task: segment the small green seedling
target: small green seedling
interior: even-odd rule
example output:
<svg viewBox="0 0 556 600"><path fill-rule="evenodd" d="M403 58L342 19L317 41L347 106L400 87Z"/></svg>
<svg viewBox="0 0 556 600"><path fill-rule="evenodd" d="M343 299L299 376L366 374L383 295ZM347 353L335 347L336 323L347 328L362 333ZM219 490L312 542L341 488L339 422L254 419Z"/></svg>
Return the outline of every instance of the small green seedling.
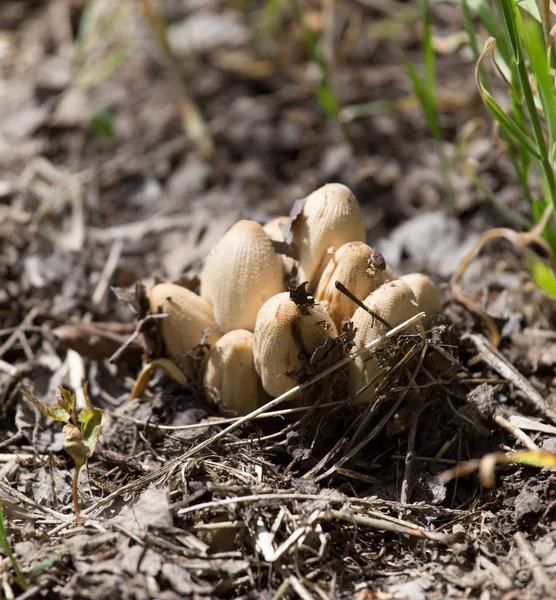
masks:
<svg viewBox="0 0 556 600"><path fill-rule="evenodd" d="M75 469L72 489L74 509L77 522L80 523L77 487L78 477L81 468L94 453L99 437L104 418L104 412L100 409L93 406L88 391L88 385L86 381L83 387L86 404L77 418L75 410L75 395L60 386L57 392L55 405L49 406L38 401L26 391L22 391L23 395L34 404L45 417L65 423L63 430L63 446L66 451L75 461Z"/></svg>

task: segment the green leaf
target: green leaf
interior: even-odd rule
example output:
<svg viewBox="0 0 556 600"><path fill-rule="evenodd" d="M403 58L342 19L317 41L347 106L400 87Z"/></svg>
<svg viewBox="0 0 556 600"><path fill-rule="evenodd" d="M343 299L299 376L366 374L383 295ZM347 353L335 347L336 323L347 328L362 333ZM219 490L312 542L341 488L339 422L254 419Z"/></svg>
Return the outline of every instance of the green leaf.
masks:
<svg viewBox="0 0 556 600"><path fill-rule="evenodd" d="M527 267L530 275L535 285L544 291L547 296L556 301L556 278L554 273L550 267L532 252L527 254Z"/></svg>
<svg viewBox="0 0 556 600"><path fill-rule="evenodd" d="M87 449L87 454L86 458L89 458L94 452L97 444L104 418L104 413L101 409L87 405L81 412L79 416L79 420L81 427L81 432L84 444Z"/></svg>
<svg viewBox="0 0 556 600"><path fill-rule="evenodd" d="M80 429L71 423L67 423L63 429L63 440L62 444L67 453L75 460L76 468L80 468L86 461L89 455L89 450L84 441L83 435Z"/></svg>
<svg viewBox="0 0 556 600"><path fill-rule="evenodd" d="M540 14L536 0L517 0L517 5L522 9L528 12L532 16L540 23L542 22Z"/></svg>
<svg viewBox="0 0 556 600"><path fill-rule="evenodd" d="M22 389L22 394L46 417L60 422L67 423L71 422L73 405L71 403L72 397L74 403L74 397L70 395L71 398L64 398L61 394L62 387L59 392L57 392L57 403L51 406L43 404L37 400L29 393L23 390Z"/></svg>
<svg viewBox="0 0 556 600"><path fill-rule="evenodd" d="M109 140L115 139L114 113L108 109L103 107L96 111L90 119L88 125L91 132L100 137Z"/></svg>

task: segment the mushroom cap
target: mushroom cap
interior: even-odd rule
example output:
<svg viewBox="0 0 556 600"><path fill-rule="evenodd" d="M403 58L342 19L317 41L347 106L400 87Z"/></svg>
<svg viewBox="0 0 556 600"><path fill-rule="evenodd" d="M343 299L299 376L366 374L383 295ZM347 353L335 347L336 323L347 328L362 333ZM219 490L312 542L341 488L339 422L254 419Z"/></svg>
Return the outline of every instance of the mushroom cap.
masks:
<svg viewBox="0 0 556 600"><path fill-rule="evenodd" d="M345 244L338 249L324 270L315 293L315 299L324 304L339 331L342 322L350 318L358 307L355 303L335 287L335 282L339 281L359 299L363 299L388 280L392 278L391 273L382 254L362 242L355 241Z"/></svg>
<svg viewBox="0 0 556 600"><path fill-rule="evenodd" d="M265 232L271 240L282 242L286 242L283 231L283 227L287 225L289 219L285 216L280 216L273 219L264 225L263 228ZM285 273L287 274L291 273L294 267L298 265L298 261L290 257L280 253L279 255L283 263Z"/></svg>
<svg viewBox="0 0 556 600"><path fill-rule="evenodd" d="M253 331L258 311L267 299L285 289L283 264L280 256L276 253L270 240L259 223L243 220L233 225L207 256L201 279L201 296L213 305L215 319L221 331L226 332L236 329L245 329Z"/></svg>
<svg viewBox="0 0 556 600"><path fill-rule="evenodd" d="M387 322L391 327L395 327L419 312L415 296L408 284L399 279L384 284L371 293L364 302L367 307ZM356 350L382 336L388 331L388 327L363 309L359 307L354 314L352 320L356 330L354 341ZM370 383L381 371L379 361L371 356L363 355L362 357L358 357L349 365L348 374L348 381L350 393L356 393L365 385ZM371 384L367 389L358 396L357 402L371 402L375 396L375 385ZM410 332L423 332L422 324L418 323L407 330Z"/></svg>
<svg viewBox="0 0 556 600"><path fill-rule="evenodd" d="M297 384L294 378L288 376L284 373L300 368L311 357L315 349L324 344L328 337L335 337L337 333L335 325L322 305L317 304L311 307L301 307L291 300L288 291L274 296L265 303L259 312L254 334L254 351L255 369L261 377L264 389L271 396L276 397L286 392Z"/></svg>
<svg viewBox="0 0 556 600"><path fill-rule="evenodd" d="M341 184L334 183L325 185L307 196L302 213L295 220L292 225L293 238L299 252L300 274L300 281L308 281L308 290L314 290L334 251L347 242L366 240L366 233L360 208L354 195L347 187Z"/></svg>
<svg viewBox="0 0 556 600"><path fill-rule="evenodd" d="M162 320L161 327L168 356L188 370L192 365L192 360L186 356L186 352L191 350L201 342L204 330L210 331L207 342L212 345L219 339L221 335L216 326L211 305L196 294L184 287L170 283L162 283L154 286L148 296L151 313L163 312L169 315Z"/></svg>
<svg viewBox="0 0 556 600"><path fill-rule="evenodd" d="M246 415L260 406L264 400L265 396L260 379L254 367L253 350L253 333L246 330L234 330L222 336L211 349L207 361L203 379L205 392L210 400L216 401L221 400L226 407L234 411L239 415Z"/></svg>
<svg viewBox="0 0 556 600"><path fill-rule="evenodd" d="M407 283L415 295L420 311L424 311L426 315L422 322L425 329L429 329L431 325L433 315L437 314L442 312L442 303L438 289L436 285L431 278L424 274L418 273L412 273L399 278Z"/></svg>

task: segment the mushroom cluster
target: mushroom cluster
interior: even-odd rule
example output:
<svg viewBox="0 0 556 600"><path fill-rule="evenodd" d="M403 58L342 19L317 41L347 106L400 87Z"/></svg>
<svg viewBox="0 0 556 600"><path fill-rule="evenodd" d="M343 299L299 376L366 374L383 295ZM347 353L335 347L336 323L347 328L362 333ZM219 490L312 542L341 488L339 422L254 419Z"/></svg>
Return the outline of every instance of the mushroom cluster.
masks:
<svg viewBox="0 0 556 600"><path fill-rule="evenodd" d="M316 350L332 342L343 330L345 323L351 320L355 329L354 340L357 350L421 311L426 313L425 319L413 327L417 333L430 327L432 316L442 310L437 287L428 276L416 273L396 278L380 253L367 245L362 215L356 198L345 185L328 183L297 203L290 218L278 217L264 226L249 220L238 221L216 245L207 257L201 277L200 295L171 282L154 285L149 295L150 311L166 313L161 328L166 357L157 361L164 366L171 361L178 370L160 367L181 384L195 380L202 382L206 398L241 415L248 414L268 399L285 393L297 384L295 377L309 364ZM382 366L373 357L354 359L348 370L349 393L359 393L359 401L371 401ZM287 289L286 280L307 284L308 296ZM336 287L338 281L366 306L359 306ZM195 351L200 343L211 350L200 358ZM275 248L294 250L295 254L279 254ZM132 393L145 389L144 380Z"/></svg>

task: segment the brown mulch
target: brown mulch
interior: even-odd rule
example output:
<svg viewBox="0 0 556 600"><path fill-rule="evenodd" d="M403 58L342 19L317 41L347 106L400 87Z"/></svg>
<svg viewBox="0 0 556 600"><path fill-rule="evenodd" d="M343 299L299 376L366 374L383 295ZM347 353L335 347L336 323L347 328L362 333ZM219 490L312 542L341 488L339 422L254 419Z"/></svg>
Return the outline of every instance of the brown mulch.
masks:
<svg viewBox="0 0 556 600"><path fill-rule="evenodd" d="M476 473L443 484L438 476L456 464L492 453L523 449L515 428L535 447L556 453L556 423L549 417L556 402L556 306L532 285L515 250L502 240L486 248L465 277L464 288L492 316L501 333L500 351L473 361L486 347L482 322L454 300L448 282L481 232L493 226L508 226L467 179L459 151L485 165L482 175L516 211L524 205L506 158L496 148L473 81L473 62L463 46L438 51L442 125L452 169L456 217L447 216L437 154L417 104L356 119L345 108L341 124L327 116L315 97L315 74L298 28L287 11L273 23L260 4L242 13L243 2L160 2L176 41L193 55L179 59L187 89L204 116L215 149L210 157L185 133L169 66L134 2L89 2L99 20L92 36L83 31L85 1L79 0L13 1L0 8L0 499L9 540L30 588L22 590L7 557L0 560L1 593L7 598L353 598L362 599L550 598L556 581L556 482L552 470L512 465L497 466L495 485L487 490ZM306 393L315 409L253 421L219 435L232 422L204 402L200 389L185 391L162 376L155 380L146 399L126 401L141 364L140 339L126 346L113 363L109 359L133 332L138 313L124 300L137 284L171 279L195 288L203 258L235 220L244 216L262 222L289 211L295 201L330 180L347 184L361 201L370 244L380 249L397 272L427 271L440 285L446 309L429 340L401 335L382 351L400 360L371 407L352 406L345 394L345 374L341 370ZM412 91L388 30L412 57L419 63L419 16L410 3L347 0L334 3L331 32L319 2L303 2L310 25L334 37L336 84L342 106L407 97ZM75 523L71 494L73 462L62 450L61 426L47 422L21 395L22 388L50 404L60 384L75 390L87 379L93 402L107 413L99 446L78 480L83 523ZM458 5L436 4L432 20L439 41L464 28ZM102 125L114 131L110 139L101 134Z"/></svg>

